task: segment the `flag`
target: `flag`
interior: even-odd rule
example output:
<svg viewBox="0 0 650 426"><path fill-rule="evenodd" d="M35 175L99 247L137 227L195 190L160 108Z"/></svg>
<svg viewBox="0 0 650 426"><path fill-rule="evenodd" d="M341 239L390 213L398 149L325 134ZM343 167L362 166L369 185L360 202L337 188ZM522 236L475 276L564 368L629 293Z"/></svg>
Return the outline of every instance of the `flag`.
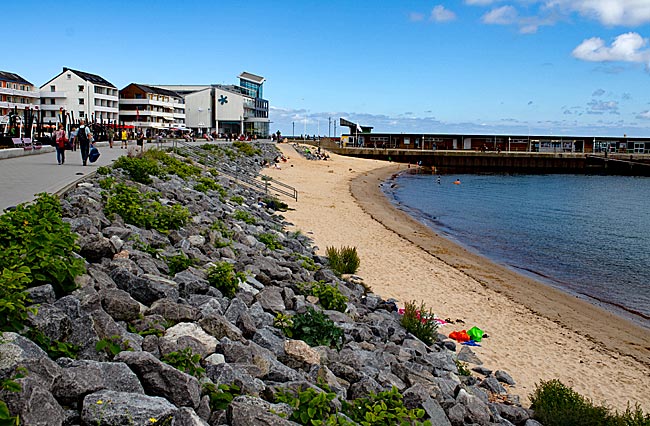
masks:
<svg viewBox="0 0 650 426"><path fill-rule="evenodd" d="M136 107L136 121L139 122L139 109L140 108Z"/></svg>

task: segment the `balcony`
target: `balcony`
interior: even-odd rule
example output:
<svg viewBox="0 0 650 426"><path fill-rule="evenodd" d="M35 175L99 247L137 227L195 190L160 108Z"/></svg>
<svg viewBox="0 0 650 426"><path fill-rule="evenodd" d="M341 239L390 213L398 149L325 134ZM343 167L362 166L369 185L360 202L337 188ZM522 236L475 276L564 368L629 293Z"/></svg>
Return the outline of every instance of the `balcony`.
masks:
<svg viewBox="0 0 650 426"><path fill-rule="evenodd" d="M7 88L0 88L0 94L4 94L8 95L25 97L32 98L39 98L40 96L40 92L38 91L27 91L15 89Z"/></svg>

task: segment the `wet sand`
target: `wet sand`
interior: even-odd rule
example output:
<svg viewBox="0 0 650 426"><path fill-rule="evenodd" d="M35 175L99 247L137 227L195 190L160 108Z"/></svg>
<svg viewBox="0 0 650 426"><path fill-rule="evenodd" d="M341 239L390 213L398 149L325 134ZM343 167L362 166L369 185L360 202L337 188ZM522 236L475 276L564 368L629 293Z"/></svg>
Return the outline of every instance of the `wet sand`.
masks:
<svg viewBox="0 0 650 426"><path fill-rule="evenodd" d="M266 170L267 174L299 189L299 202L288 202L293 209L284 215L295 227L313 238L321 253L329 246L356 245L362 262L358 273L373 290L385 298L393 297L403 303L410 300L423 301L440 317L464 321L442 326L439 331L445 334L477 325L491 337L484 340L481 347L472 348L487 368L506 370L518 383L511 390L525 400L539 382L556 378L598 403L624 410L628 401L641 404L645 411L650 411L650 331L593 305L481 257L442 237L393 206L383 194L380 186L394 174L405 171L406 165L332 155L330 161L308 161L295 152L291 145L278 145L290 159L280 170Z"/></svg>

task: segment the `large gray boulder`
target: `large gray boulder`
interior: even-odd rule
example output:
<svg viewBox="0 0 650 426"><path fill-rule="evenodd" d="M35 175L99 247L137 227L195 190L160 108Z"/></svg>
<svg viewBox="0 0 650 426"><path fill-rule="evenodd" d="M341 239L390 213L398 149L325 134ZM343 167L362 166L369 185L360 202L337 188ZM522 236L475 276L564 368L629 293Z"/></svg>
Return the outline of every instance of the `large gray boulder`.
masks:
<svg viewBox="0 0 650 426"><path fill-rule="evenodd" d="M86 395L104 389L125 392L144 394L144 390L135 374L126 364L119 362L100 362L88 360L73 360L65 358L60 358L57 363L63 367L62 374L55 380L52 392L58 401L65 405L73 406Z"/></svg>
<svg viewBox="0 0 650 426"><path fill-rule="evenodd" d="M170 401L178 407L187 406L194 408L197 407L200 401L200 386L198 380L194 377L178 370L171 366L160 361L151 354L147 352L131 352L125 351L120 353L115 357L115 361L126 363L137 375L147 394L161 396Z"/></svg>
<svg viewBox="0 0 650 426"><path fill-rule="evenodd" d="M98 291L100 296L103 309L114 319L117 321L130 321L139 317L140 313L140 304L136 300L132 298L128 292L117 288L113 288Z"/></svg>
<svg viewBox="0 0 650 426"><path fill-rule="evenodd" d="M15 392L11 392L5 391L0 394L0 399L4 400L8 407L11 414L19 417L21 424L25 425L46 426L61 426L65 417L64 409L58 403L50 391L38 381L28 376L28 377L18 380L22 390Z"/></svg>
<svg viewBox="0 0 650 426"><path fill-rule="evenodd" d="M178 291L176 287L176 283L170 280L166 280L161 277L155 277L148 274L142 277L138 277L127 270L123 268L116 268L111 271L110 275L120 289L128 292L133 298L147 306L149 306L158 299L169 298L176 299L178 296Z"/></svg>
<svg viewBox="0 0 650 426"><path fill-rule="evenodd" d="M89 425L113 426L163 424L174 416L178 409L166 399L160 397L144 395L136 393L120 392L108 390L102 390L86 396L83 400L81 416L82 424ZM156 423L152 423L150 419L155 419Z"/></svg>
<svg viewBox="0 0 650 426"><path fill-rule="evenodd" d="M299 425L296 423L279 416L283 412L286 418L290 413L289 407L283 404L271 404L259 398L248 396L239 396L232 401L227 410L227 416L228 420L232 426L246 426L257 425L280 426L294 426Z"/></svg>
<svg viewBox="0 0 650 426"><path fill-rule="evenodd" d="M61 367L51 360L45 352L38 346L30 340L15 333L4 332L0 340L0 378L5 379L11 378L16 372L18 367L24 367L29 373L29 378L49 392L52 388L54 382L61 374Z"/></svg>

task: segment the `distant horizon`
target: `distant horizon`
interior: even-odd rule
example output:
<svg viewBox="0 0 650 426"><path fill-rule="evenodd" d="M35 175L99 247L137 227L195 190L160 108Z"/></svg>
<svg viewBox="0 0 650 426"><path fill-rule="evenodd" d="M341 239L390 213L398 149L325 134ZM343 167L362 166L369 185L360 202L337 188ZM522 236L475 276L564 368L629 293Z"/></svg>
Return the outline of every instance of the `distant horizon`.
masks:
<svg viewBox="0 0 650 426"><path fill-rule="evenodd" d="M79 0L55 3L26 0L2 5L5 16L25 20L38 31L16 31L16 45L3 57L2 70L18 74L39 86L67 67L99 75L121 88L133 82L152 85L184 84L199 81L209 84L237 84L237 76L244 71L265 77L264 96L270 103L271 132L298 133L333 135L326 120L344 118L385 132L586 135L650 137L650 2L631 0L534 0L388 1L383 3L331 1L322 4L289 0L278 3L251 0L243 6L237 2L176 2L160 0L153 9L147 2ZM88 25L78 25L80 13L88 18Z"/></svg>

